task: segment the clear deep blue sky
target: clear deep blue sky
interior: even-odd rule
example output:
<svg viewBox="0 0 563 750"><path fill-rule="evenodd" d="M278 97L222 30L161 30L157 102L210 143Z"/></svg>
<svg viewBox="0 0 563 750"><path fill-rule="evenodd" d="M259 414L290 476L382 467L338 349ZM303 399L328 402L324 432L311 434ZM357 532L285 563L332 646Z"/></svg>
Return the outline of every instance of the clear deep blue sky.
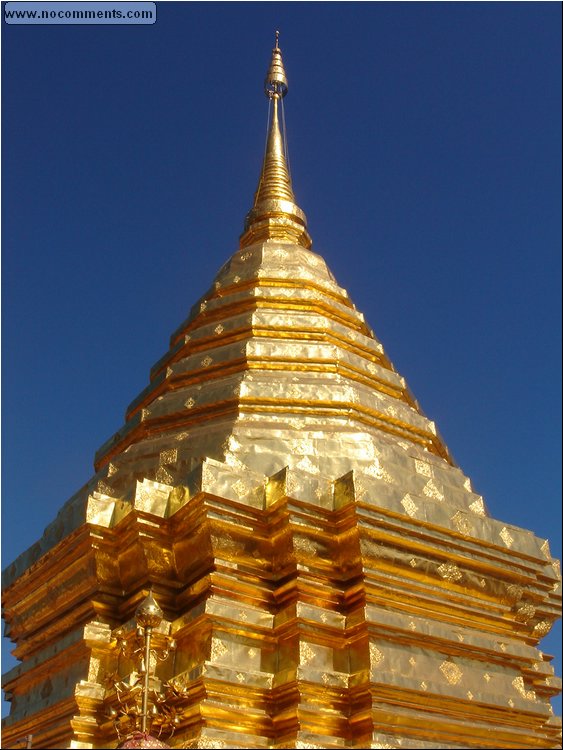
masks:
<svg viewBox="0 0 563 750"><path fill-rule="evenodd" d="M155 26L2 26L3 224L2 250L3 326L2 558L4 566L38 539L61 505L91 476L94 451L122 424L125 407L147 385L149 369L168 347L168 338L234 250L256 187L264 144L267 104L261 87L277 27L291 87L285 105L292 173L298 202L307 214L314 245L367 319L428 416L435 420L448 447L495 517L549 538L553 555L561 557L561 7L560 3L396 3L159 3ZM561 675L559 626L541 646L557 656L556 671Z"/></svg>

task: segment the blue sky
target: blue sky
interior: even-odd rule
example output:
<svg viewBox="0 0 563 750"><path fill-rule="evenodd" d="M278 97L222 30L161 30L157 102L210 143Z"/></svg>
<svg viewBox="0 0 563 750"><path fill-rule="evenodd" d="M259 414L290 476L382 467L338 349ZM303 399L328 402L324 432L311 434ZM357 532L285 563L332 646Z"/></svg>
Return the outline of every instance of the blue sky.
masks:
<svg viewBox="0 0 563 750"><path fill-rule="evenodd" d="M297 201L307 214L314 245L373 329L493 515L549 539L553 555L561 557L561 7L557 3L159 3L157 24L146 26L2 26L3 235L2 240L2 566L35 542L62 504L92 475L94 451L122 424L125 408L147 383L150 367L167 349L169 336L235 249L258 179L265 134L267 103L261 89L275 30L279 28L290 88L285 107L291 166ZM556 673L561 675L560 624L543 642L542 650L556 655Z"/></svg>

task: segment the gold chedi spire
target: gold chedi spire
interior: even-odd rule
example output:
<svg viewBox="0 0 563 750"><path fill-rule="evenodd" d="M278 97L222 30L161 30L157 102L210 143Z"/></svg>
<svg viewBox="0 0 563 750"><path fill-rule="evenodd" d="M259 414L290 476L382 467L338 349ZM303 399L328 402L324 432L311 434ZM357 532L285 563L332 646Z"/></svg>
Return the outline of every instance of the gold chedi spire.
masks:
<svg viewBox="0 0 563 750"><path fill-rule="evenodd" d="M254 243L271 239L296 243L306 248L311 247L312 241L307 231L306 217L303 211L296 205L279 120L278 105L288 92L288 84L278 40L280 32L276 32L275 46L272 51L272 58L264 84L265 95L272 101L272 113L267 140L266 151L253 207L246 217L243 234L240 239L241 248Z"/></svg>

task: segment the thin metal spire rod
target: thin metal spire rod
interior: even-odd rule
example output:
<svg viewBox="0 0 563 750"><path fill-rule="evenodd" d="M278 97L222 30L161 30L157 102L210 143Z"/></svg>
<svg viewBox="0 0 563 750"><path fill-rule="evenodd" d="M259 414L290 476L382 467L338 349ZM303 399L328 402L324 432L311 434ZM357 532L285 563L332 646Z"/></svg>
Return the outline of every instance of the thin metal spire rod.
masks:
<svg viewBox="0 0 563 750"><path fill-rule="evenodd" d="M284 101L282 97L281 101L282 123L282 132L283 142L285 157L287 162L287 166L290 179L291 181L291 170L289 153L288 146L286 127L285 114Z"/></svg>
<svg viewBox="0 0 563 750"><path fill-rule="evenodd" d="M150 680L150 659L151 643L152 627L148 626L144 627L145 643L145 650L144 659L145 661L144 686L142 698L141 731L146 734L147 730L148 716L148 703Z"/></svg>
<svg viewBox="0 0 563 750"><path fill-rule="evenodd" d="M269 97L268 102L268 109L266 125L265 141L264 148L264 156L265 156L267 149L269 129L270 129L271 106L271 100Z"/></svg>

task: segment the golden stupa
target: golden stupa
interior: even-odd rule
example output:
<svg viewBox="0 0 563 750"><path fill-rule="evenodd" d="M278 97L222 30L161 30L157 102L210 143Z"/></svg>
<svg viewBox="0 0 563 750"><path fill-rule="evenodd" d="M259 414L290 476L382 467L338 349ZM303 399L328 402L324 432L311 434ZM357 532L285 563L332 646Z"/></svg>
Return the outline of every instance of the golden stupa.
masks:
<svg viewBox="0 0 563 750"><path fill-rule="evenodd" d="M305 215L296 202L288 169L279 112L288 84L277 39L264 87L272 106L267 147L254 205L247 216L238 251L221 268L208 291L172 335L168 352L152 367L149 386L129 405L124 426L95 454L95 476L64 505L41 539L4 571L4 617L20 663L3 680L12 713L4 722L2 746L49 748L112 748L130 734L123 747L148 746L160 733L161 746L203 748L560 748L560 722L552 713L549 699L561 689L548 657L536 648L561 610L560 572L546 542L531 532L494 520L450 455L433 422L425 416L363 318L312 247ZM142 683L147 686L142 726L137 724Z"/></svg>

